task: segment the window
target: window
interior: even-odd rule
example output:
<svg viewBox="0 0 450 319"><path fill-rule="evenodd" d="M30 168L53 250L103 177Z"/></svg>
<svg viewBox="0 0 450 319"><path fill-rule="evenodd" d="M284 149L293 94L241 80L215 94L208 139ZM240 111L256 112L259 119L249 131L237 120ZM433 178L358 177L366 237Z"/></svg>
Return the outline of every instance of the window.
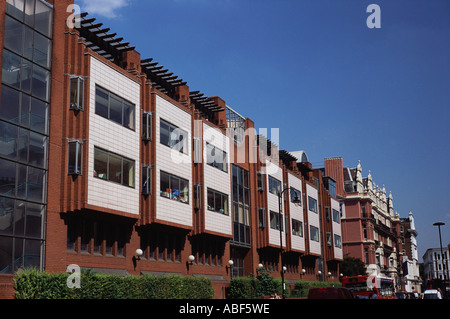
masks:
<svg viewBox="0 0 450 319"><path fill-rule="evenodd" d="M84 81L83 77L74 76L70 76L70 109L73 110L83 110L84 108Z"/></svg>
<svg viewBox="0 0 450 319"><path fill-rule="evenodd" d="M142 121L142 139L145 141L151 141L152 139L152 113L147 112L143 112Z"/></svg>
<svg viewBox="0 0 450 319"><path fill-rule="evenodd" d="M264 191L264 182L263 175L265 175L261 172L257 172L257 185L258 191Z"/></svg>
<svg viewBox="0 0 450 319"><path fill-rule="evenodd" d="M303 237L303 223L300 221L293 219L292 220L292 234L295 236Z"/></svg>
<svg viewBox="0 0 450 319"><path fill-rule="evenodd" d="M206 143L207 164L223 171L224 172L228 172L228 164L227 153L212 145L208 143Z"/></svg>
<svg viewBox="0 0 450 319"><path fill-rule="evenodd" d="M301 193L300 191L296 189L291 187L290 190L290 201L293 202L296 198L301 201L299 206L301 206L301 202L302 196L301 198Z"/></svg>
<svg viewBox="0 0 450 319"><path fill-rule="evenodd" d="M337 223L340 223L340 212L334 209L332 209L333 217L333 221Z"/></svg>
<svg viewBox="0 0 450 319"><path fill-rule="evenodd" d="M135 130L135 105L112 93L96 85L96 114L112 121L116 123L132 130Z"/></svg>
<svg viewBox="0 0 450 319"><path fill-rule="evenodd" d="M282 214L271 211L270 212L270 228L272 229L279 230L283 231L283 224L282 222L283 216Z"/></svg>
<svg viewBox="0 0 450 319"><path fill-rule="evenodd" d="M319 212L318 211L317 208L317 200L311 197L308 197L308 207L309 211L311 211L315 213Z"/></svg>
<svg viewBox="0 0 450 319"><path fill-rule="evenodd" d="M232 173L232 203L233 225L233 243L242 246L249 247L251 242L250 218L249 183L249 172L235 165L231 165Z"/></svg>
<svg viewBox="0 0 450 319"><path fill-rule="evenodd" d="M162 171L161 170L160 179L160 196L163 197L187 204L189 203L189 181L167 173Z"/></svg>
<svg viewBox="0 0 450 319"><path fill-rule="evenodd" d="M326 235L327 241L327 245L328 247L332 247L332 234L329 232L327 232Z"/></svg>
<svg viewBox="0 0 450 319"><path fill-rule="evenodd" d="M273 177L272 176L268 176L269 182L269 192L273 194L278 196L281 192L281 182Z"/></svg>
<svg viewBox="0 0 450 319"><path fill-rule="evenodd" d="M160 143L178 151L181 153L188 154L188 133L185 131L165 121L166 120L160 119Z"/></svg>
<svg viewBox="0 0 450 319"><path fill-rule="evenodd" d="M126 158L116 154L97 148L95 148L94 155L94 177L106 180L130 187L135 187L134 179L135 177L135 161Z"/></svg>
<svg viewBox="0 0 450 319"><path fill-rule="evenodd" d="M143 195L149 195L151 194L151 190L152 172L152 167L147 165L143 165L142 168L142 189L141 191Z"/></svg>
<svg viewBox="0 0 450 319"><path fill-rule="evenodd" d="M69 141L68 146L69 150L68 157L69 160L68 165L68 174L71 175L82 175L82 166L83 150L83 146L82 142L78 141Z"/></svg>
<svg viewBox="0 0 450 319"><path fill-rule="evenodd" d="M208 210L225 215L229 216L228 205L228 195L223 194L214 190L208 188L207 193L208 206Z"/></svg>
<svg viewBox="0 0 450 319"><path fill-rule="evenodd" d="M264 208L258 208L258 213L259 227L261 228L265 228L266 226L266 209Z"/></svg>
<svg viewBox="0 0 450 319"><path fill-rule="evenodd" d="M194 208L198 210L201 209L201 184L195 184L194 187L194 199L195 203Z"/></svg>
<svg viewBox="0 0 450 319"><path fill-rule="evenodd" d="M319 242L319 229L317 227L310 225L310 240L314 241Z"/></svg>

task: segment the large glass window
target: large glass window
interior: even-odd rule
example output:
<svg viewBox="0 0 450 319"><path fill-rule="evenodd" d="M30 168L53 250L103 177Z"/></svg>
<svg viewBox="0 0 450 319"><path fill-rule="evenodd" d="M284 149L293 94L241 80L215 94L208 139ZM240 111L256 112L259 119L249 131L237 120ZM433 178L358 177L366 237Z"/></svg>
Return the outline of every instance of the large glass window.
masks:
<svg viewBox="0 0 450 319"><path fill-rule="evenodd" d="M310 240L314 241L319 242L319 229L316 227L311 225L310 228Z"/></svg>
<svg viewBox="0 0 450 319"><path fill-rule="evenodd" d="M96 85L96 114L99 115L116 123L132 130L136 129L135 128L135 105L112 93Z"/></svg>
<svg viewBox="0 0 450 319"><path fill-rule="evenodd" d="M225 172L228 172L228 162L227 153L212 145L208 143L206 143L206 147L207 163L209 165L219 169Z"/></svg>
<svg viewBox="0 0 450 319"><path fill-rule="evenodd" d="M188 154L188 139L189 137L187 132L166 121L162 119L160 121L160 143L164 145L168 146L173 149L177 150L181 153Z"/></svg>
<svg viewBox="0 0 450 319"><path fill-rule="evenodd" d="M5 253L0 253L0 273L5 274L13 273L23 267L36 267L42 270L43 251L45 235L44 230L47 168L48 130L48 116L50 93L50 75L52 44L53 9L51 5L42 0L6 0L6 14L4 20L5 34L3 53L1 94L0 99L0 226L0 249ZM6 224L5 217L10 219Z"/></svg>
<svg viewBox="0 0 450 319"><path fill-rule="evenodd" d="M228 207L228 195L224 194L208 188L207 193L208 206L208 210L219 213L225 215L229 216Z"/></svg>
<svg viewBox="0 0 450 319"><path fill-rule="evenodd" d="M97 148L95 148L94 153L94 177L106 180L126 186L131 187L135 187L135 161L126 158L116 154Z"/></svg>
<svg viewBox="0 0 450 319"><path fill-rule="evenodd" d="M317 207L317 200L311 197L308 197L308 207L309 211L316 213L318 212Z"/></svg>
<svg viewBox="0 0 450 319"><path fill-rule="evenodd" d="M189 204L189 181L178 177L174 175L161 171L160 174L160 196L165 197L182 203Z"/></svg>
<svg viewBox="0 0 450 319"><path fill-rule="evenodd" d="M273 194L278 196L280 194L281 190L281 181L269 175L268 177L269 183L269 192Z"/></svg>
<svg viewBox="0 0 450 319"><path fill-rule="evenodd" d="M233 233L233 243L237 245L247 247L251 245L250 222L250 209L249 186L249 172L235 165L232 165L232 199Z"/></svg>

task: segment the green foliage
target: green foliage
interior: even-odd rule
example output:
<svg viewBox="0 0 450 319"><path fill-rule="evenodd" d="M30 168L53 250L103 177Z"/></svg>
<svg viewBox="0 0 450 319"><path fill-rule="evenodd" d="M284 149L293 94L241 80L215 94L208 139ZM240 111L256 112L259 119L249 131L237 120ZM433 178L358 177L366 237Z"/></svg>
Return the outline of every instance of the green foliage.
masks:
<svg viewBox="0 0 450 319"><path fill-rule="evenodd" d="M228 299L258 299L264 296L272 295L276 293L281 296L282 292L282 279L275 279L265 270L259 270L255 278L255 276L233 278L230 283L230 287L227 294Z"/></svg>
<svg viewBox="0 0 450 319"><path fill-rule="evenodd" d="M214 294L210 279L205 278L173 276L164 276L160 277L152 276L143 276L137 277L131 276L123 277L112 275L97 274L88 271L81 274L81 289L71 289L67 287L67 280L70 274L52 274L42 273L33 269L21 271L15 278L16 299L212 299Z"/></svg>

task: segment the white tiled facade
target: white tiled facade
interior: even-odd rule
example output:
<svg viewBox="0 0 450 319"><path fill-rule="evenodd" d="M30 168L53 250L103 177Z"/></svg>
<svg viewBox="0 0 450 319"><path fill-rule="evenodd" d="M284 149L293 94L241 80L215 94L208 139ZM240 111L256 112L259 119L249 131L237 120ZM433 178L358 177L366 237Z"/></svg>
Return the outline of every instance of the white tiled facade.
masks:
<svg viewBox="0 0 450 319"><path fill-rule="evenodd" d="M88 181L88 204L100 207L124 212L132 214L139 215L140 186L140 89L140 85L126 76L115 70L101 61L91 57L89 106L86 111L89 112L89 138L88 145L89 153L88 168L89 172ZM134 188L125 186L100 179L94 177L94 147L98 147L135 161L135 167ZM136 108L135 115L135 131L131 130L100 116L95 114L95 100L96 84L134 104Z"/></svg>
<svg viewBox="0 0 450 319"><path fill-rule="evenodd" d="M203 151L204 173L204 190L205 198L203 199L205 210L205 226L207 231L211 231L231 236L232 234L231 189L231 183L230 144L228 137L218 130L209 126L205 123L203 123ZM207 199L207 189L209 188L222 193L228 195L228 215L221 214L208 210ZM207 154L206 143L208 143L227 153L227 161L228 171L226 172L220 170L207 164Z"/></svg>
<svg viewBox="0 0 450 319"><path fill-rule="evenodd" d="M339 223L335 221L332 218L332 224L333 236L332 241L333 239L334 255L336 259L343 259L342 240L342 232L341 225L340 221ZM331 209L340 212L340 205L338 201L333 198L331 198ZM337 235L341 237L341 247L336 247L335 239L335 235Z"/></svg>
<svg viewBox="0 0 450 319"><path fill-rule="evenodd" d="M277 213L279 213L279 199L277 195L271 193L267 189L267 198L268 206L266 218L268 222L269 236L269 244L280 246L280 231L270 227L270 211ZM283 178L282 169L274 163L270 162L266 160L266 168L270 168L265 171L269 174L266 174L266 185L269 185L269 175L275 178L281 182L282 192L283 188ZM282 236L283 246L285 246L285 213L283 210L282 215L283 215L282 220L283 227Z"/></svg>
<svg viewBox="0 0 450 319"><path fill-rule="evenodd" d="M303 211L303 207L305 204L302 199L303 196L299 197L302 201L301 206L297 206L292 202L292 198L290 198L289 208L290 210L290 216L291 220L290 225L292 225L292 218L302 223L303 232L303 236L292 235L292 231L290 231L291 237L292 249L303 251L305 251L305 227ZM289 173L288 176L289 187L292 187L301 192L302 192L302 180Z"/></svg>
<svg viewBox="0 0 450 319"><path fill-rule="evenodd" d="M156 219L188 227L192 227L193 223L192 213L193 203L192 161L191 143L192 139L191 128L191 115L179 107L173 104L169 101L157 95L156 98L156 136L154 139L156 143L156 161L155 165L156 173ZM180 202L160 196L160 175L161 171L169 173L189 181L189 204ZM162 119L170 123L187 132L189 137L187 147L187 155L160 143L160 120Z"/></svg>
<svg viewBox="0 0 450 319"><path fill-rule="evenodd" d="M317 189L308 184L306 186L306 203L305 203L308 209L308 225L307 229L305 229L309 234L309 238L310 252L316 254L321 254L320 231L320 224L319 213L315 213L309 210L308 203L308 196L317 200L317 208L319 208L319 204L318 191ZM310 226L318 227L319 231L319 242L311 240L311 237Z"/></svg>

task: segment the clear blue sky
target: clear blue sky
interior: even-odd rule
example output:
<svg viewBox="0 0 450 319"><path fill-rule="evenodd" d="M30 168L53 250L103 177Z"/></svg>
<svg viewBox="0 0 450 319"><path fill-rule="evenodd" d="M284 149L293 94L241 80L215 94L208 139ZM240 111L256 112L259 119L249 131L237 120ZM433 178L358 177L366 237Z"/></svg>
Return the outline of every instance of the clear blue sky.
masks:
<svg viewBox="0 0 450 319"><path fill-rule="evenodd" d="M219 0L77 0L82 8L135 46L144 58L153 58L186 81L192 90L199 90L210 96L218 95L241 114L250 118L261 128L280 128L280 147L289 151L305 150L315 167L321 167L325 157L343 156L345 165L353 167L361 160L365 177L370 169L375 183L391 191L394 197L394 209L403 217L407 217L410 210L415 214L420 260L427 248L439 246L438 231L432 224L443 220L443 245L450 243L450 0ZM366 24L368 4L379 4L381 11L381 29L369 29Z"/></svg>

